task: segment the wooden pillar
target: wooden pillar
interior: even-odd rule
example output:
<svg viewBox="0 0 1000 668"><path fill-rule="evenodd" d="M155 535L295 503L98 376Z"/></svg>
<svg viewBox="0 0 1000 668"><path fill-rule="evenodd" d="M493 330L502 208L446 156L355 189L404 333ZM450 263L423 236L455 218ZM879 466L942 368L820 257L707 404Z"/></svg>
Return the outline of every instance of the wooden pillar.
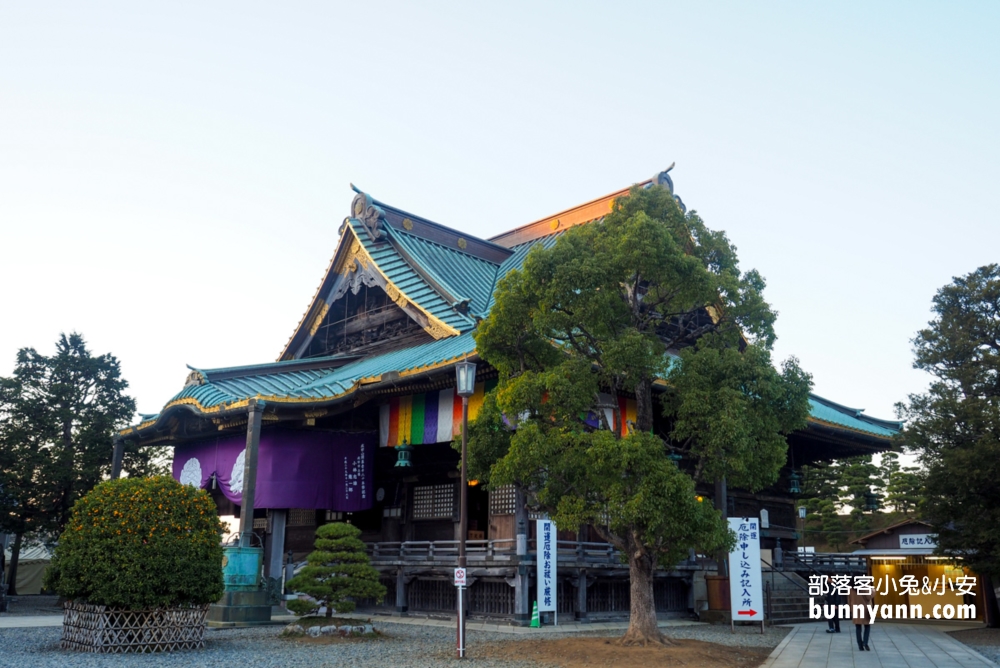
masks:
<svg viewBox="0 0 1000 668"><path fill-rule="evenodd" d="M282 578L284 555L285 533L288 509L271 509L270 514L271 532L268 559L267 577L278 579Z"/></svg>
<svg viewBox="0 0 1000 668"><path fill-rule="evenodd" d="M523 492L517 489L515 493L515 534L517 549L516 561L517 565L514 580L515 595L514 620L516 625L527 626L531 622L530 585L529 560L527 554L528 521Z"/></svg>
<svg viewBox="0 0 1000 668"><path fill-rule="evenodd" d="M408 601L407 588L409 579L405 576L403 568L398 568L396 576L396 591L395 614L399 616L405 616L408 612Z"/></svg>
<svg viewBox="0 0 1000 668"><path fill-rule="evenodd" d="M264 402L254 399L250 399L248 409L248 420L241 509L240 518L241 535L240 542L240 547L250 547L251 536L253 531L253 519L257 466L258 450Z"/></svg>
<svg viewBox="0 0 1000 668"><path fill-rule="evenodd" d="M123 463L124 447L124 440L120 436L113 439L113 451L111 479L116 479L120 477Z"/></svg>
<svg viewBox="0 0 1000 668"><path fill-rule="evenodd" d="M575 616L577 620L583 622L587 621L587 569L580 569L577 578L577 593L575 609Z"/></svg>

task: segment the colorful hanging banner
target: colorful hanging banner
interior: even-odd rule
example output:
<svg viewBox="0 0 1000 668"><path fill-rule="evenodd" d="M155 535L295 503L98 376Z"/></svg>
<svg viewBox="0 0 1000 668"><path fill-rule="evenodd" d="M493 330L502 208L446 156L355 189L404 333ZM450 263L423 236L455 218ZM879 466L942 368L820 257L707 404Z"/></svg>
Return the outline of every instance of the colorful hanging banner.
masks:
<svg viewBox="0 0 1000 668"><path fill-rule="evenodd" d="M394 447L405 442L412 445L446 442L450 442L461 433L462 401L453 388L447 388L439 391L413 395L394 397L380 407L380 446ZM476 383L474 395L469 398L469 419L473 420L481 408L486 393L496 387L497 379Z"/></svg>
<svg viewBox="0 0 1000 668"><path fill-rule="evenodd" d="M395 447L405 442L412 445L449 442L461 434L462 401L452 387L435 392L394 397L380 407L380 447ZM607 394L601 394L601 401L608 425L614 425L614 410L609 407L613 402L617 402L623 424L619 427L623 437L636 423L636 399L619 396L616 400ZM469 398L469 420L475 419L484 401L485 393L491 391L497 384L497 380L493 379L477 383L474 395ZM597 428L601 426L597 413L592 411L580 417L591 427Z"/></svg>

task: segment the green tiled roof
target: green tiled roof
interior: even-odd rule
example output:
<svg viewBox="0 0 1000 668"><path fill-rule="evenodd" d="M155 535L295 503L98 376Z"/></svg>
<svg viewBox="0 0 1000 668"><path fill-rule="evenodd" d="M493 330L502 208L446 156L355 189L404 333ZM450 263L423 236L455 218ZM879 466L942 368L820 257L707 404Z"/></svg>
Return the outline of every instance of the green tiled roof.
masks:
<svg viewBox="0 0 1000 668"><path fill-rule="evenodd" d="M409 255L419 262L421 269L429 274L457 297L470 300L469 311L482 317L486 314L497 273L498 265L462 252L461 250L452 249L414 235L388 228L389 235L393 242L400 244Z"/></svg>
<svg viewBox="0 0 1000 668"><path fill-rule="evenodd" d="M350 363L335 369L294 369L295 362L279 362L262 365L206 370L200 370L207 380L204 384L186 387L166 404L189 403L193 399L204 410L259 396L277 396L291 400L316 401L331 400L350 392L361 379L369 379L393 371L403 374L429 367L446 366L449 361L468 356L476 351L471 331L461 335L395 351ZM849 408L815 395L810 395L810 420L828 426L861 432L882 438L891 438L900 431L903 423L878 419L867 415L860 409ZM157 416L143 415L144 422L154 420ZM212 376L224 376L216 380Z"/></svg>
<svg viewBox="0 0 1000 668"><path fill-rule="evenodd" d="M446 363L473 353L476 348L470 332L461 335L391 352L355 362L333 369L295 369L295 361L245 367L246 375L234 375L240 368L200 370L207 382L186 387L168 402L167 406L195 403L202 409L210 409L255 397L278 397L289 400L301 399L305 402L332 400L352 390L360 380L374 378L391 371L403 374ZM143 416L153 421L157 416ZM219 380L212 376L223 376Z"/></svg>
<svg viewBox="0 0 1000 668"><path fill-rule="evenodd" d="M349 222L357 237L363 245L367 253L386 277L404 294L424 310L461 333L474 327L474 321L471 317L461 314L415 271L410 266L391 243L373 243L360 220L351 218Z"/></svg>
<svg viewBox="0 0 1000 668"><path fill-rule="evenodd" d="M864 415L863 409L852 409L813 394L810 397L810 417L814 421L837 427L837 426L885 438L890 438L898 434L902 427L902 422L883 420Z"/></svg>

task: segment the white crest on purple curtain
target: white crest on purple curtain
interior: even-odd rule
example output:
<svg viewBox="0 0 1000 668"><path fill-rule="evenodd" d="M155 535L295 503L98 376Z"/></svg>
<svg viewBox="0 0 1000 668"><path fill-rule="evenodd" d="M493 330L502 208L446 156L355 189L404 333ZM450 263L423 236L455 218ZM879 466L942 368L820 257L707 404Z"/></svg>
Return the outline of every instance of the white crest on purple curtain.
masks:
<svg viewBox="0 0 1000 668"><path fill-rule="evenodd" d="M243 481L245 462L246 449L244 448L240 453L235 462L231 474L230 489L233 494L242 494L243 488Z"/></svg>
<svg viewBox="0 0 1000 668"><path fill-rule="evenodd" d="M180 474L179 482L186 485L190 485L196 488L200 488L202 480L202 471L200 461L193 457L186 461Z"/></svg>

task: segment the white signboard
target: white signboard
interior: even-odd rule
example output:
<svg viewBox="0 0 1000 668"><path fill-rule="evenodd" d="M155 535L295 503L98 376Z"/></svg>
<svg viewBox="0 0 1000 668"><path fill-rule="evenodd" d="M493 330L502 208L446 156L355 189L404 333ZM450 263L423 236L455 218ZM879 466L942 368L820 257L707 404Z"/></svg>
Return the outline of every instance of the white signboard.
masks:
<svg viewBox="0 0 1000 668"><path fill-rule="evenodd" d="M936 534L899 534L899 547L903 549L919 549L936 548Z"/></svg>
<svg viewBox="0 0 1000 668"><path fill-rule="evenodd" d="M454 585L457 587L463 587L467 586L466 572L466 568L454 568Z"/></svg>
<svg viewBox="0 0 1000 668"><path fill-rule="evenodd" d="M557 558L557 548L556 525L550 520L536 520L537 540L537 600L539 612L557 610L557 591L556 580Z"/></svg>
<svg viewBox="0 0 1000 668"><path fill-rule="evenodd" d="M729 557L730 575L731 618L735 621L760 621L764 620L763 593L760 554L760 521L756 518L728 518L729 526L736 536L736 545Z"/></svg>

